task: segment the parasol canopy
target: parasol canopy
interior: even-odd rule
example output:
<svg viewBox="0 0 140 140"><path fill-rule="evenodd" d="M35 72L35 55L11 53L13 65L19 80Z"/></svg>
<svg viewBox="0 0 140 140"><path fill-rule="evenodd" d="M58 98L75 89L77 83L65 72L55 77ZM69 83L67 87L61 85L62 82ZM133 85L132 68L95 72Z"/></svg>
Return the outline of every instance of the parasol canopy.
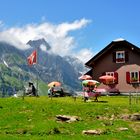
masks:
<svg viewBox="0 0 140 140"><path fill-rule="evenodd" d="M112 84L116 79L114 76L108 75L103 75L105 76L100 76L99 78L104 84L109 85L107 84Z"/></svg>
<svg viewBox="0 0 140 140"><path fill-rule="evenodd" d="M84 80L83 82L82 80L82 85L85 86L93 86L97 85L97 86L101 83L95 80Z"/></svg>
<svg viewBox="0 0 140 140"><path fill-rule="evenodd" d="M89 75L83 75L81 76L77 79L84 80L91 80L93 78Z"/></svg>
<svg viewBox="0 0 140 140"><path fill-rule="evenodd" d="M61 86L61 83L57 81L52 81L54 82L51 82L47 85L50 87L57 86Z"/></svg>
<svg viewBox="0 0 140 140"><path fill-rule="evenodd" d="M110 75L103 75L105 76L100 76L99 79L105 81L103 80L107 81L111 81L115 80L115 77Z"/></svg>

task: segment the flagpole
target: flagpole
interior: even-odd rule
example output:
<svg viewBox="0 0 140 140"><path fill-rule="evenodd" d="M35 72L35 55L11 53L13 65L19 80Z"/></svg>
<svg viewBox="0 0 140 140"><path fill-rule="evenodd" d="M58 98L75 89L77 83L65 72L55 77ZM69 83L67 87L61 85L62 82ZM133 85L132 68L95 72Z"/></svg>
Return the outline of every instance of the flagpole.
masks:
<svg viewBox="0 0 140 140"><path fill-rule="evenodd" d="M29 66L30 65L31 66L35 64L37 65L33 66L35 69L37 73L36 78L36 91L35 92L37 93L35 93L37 97L39 94L39 85L38 87L39 83L39 80L38 82L39 78L39 72L37 66L38 68L38 64L39 56L38 58L39 54L39 48L38 46L35 50L35 51L32 52L31 55L27 58Z"/></svg>
<svg viewBox="0 0 140 140"><path fill-rule="evenodd" d="M39 80L38 82L39 78L39 72L37 68L37 78L36 76L37 80L36 87L37 85L36 89L37 87L37 90L36 96L39 96ZM38 66L39 54L39 47L37 47L37 64L36 62L37 66L36 69Z"/></svg>

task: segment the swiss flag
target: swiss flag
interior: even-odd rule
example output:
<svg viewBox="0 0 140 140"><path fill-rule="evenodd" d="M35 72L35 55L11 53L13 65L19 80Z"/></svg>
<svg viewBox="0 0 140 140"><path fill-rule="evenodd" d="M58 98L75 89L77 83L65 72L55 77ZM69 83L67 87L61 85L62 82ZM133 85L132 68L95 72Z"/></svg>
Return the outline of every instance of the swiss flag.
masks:
<svg viewBox="0 0 140 140"><path fill-rule="evenodd" d="M37 63L37 51L35 51L37 50L33 51L29 57L27 58L28 64L29 65L31 66L32 65Z"/></svg>

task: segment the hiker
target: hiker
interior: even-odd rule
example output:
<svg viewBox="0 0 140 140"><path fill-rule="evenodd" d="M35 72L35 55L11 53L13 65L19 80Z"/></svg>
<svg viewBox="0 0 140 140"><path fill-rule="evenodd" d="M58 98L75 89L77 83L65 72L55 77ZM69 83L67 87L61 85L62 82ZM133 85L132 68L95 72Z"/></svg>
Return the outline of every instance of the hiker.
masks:
<svg viewBox="0 0 140 140"><path fill-rule="evenodd" d="M54 89L55 85L54 85L48 89L48 96L50 97L54 96Z"/></svg>
<svg viewBox="0 0 140 140"><path fill-rule="evenodd" d="M31 82L29 82L29 86L27 90L27 95L32 96L37 96L36 93L36 89L33 83Z"/></svg>
<svg viewBox="0 0 140 140"><path fill-rule="evenodd" d="M97 89L97 85L95 85L94 90L93 89L95 100L94 101L98 102L98 98L100 95L100 93L96 91Z"/></svg>
<svg viewBox="0 0 140 140"><path fill-rule="evenodd" d="M51 96L54 96L54 92L55 84L50 88Z"/></svg>
<svg viewBox="0 0 140 140"><path fill-rule="evenodd" d="M48 91L48 96L51 97L51 88L49 88Z"/></svg>
<svg viewBox="0 0 140 140"><path fill-rule="evenodd" d="M28 88L26 89L26 93L27 95L31 95L32 91L31 82L28 83Z"/></svg>
<svg viewBox="0 0 140 140"><path fill-rule="evenodd" d="M64 92L62 86L61 89L60 96L63 97L64 96Z"/></svg>
<svg viewBox="0 0 140 140"><path fill-rule="evenodd" d="M36 89L33 83L32 84L32 92L33 96L37 96L36 91Z"/></svg>
<svg viewBox="0 0 140 140"><path fill-rule="evenodd" d="M89 88L85 88L87 89L84 89L84 102L86 102L89 98L89 93L88 95L89 91Z"/></svg>

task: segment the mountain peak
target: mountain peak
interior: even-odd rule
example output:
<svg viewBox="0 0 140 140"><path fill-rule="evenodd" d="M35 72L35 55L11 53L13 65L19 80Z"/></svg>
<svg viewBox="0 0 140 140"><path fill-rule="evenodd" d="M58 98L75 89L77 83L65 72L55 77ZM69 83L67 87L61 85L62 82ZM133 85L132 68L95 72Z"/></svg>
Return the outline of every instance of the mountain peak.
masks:
<svg viewBox="0 0 140 140"><path fill-rule="evenodd" d="M44 38L40 38L42 39L33 40L29 40L27 43L27 45L29 45L34 48L41 47L39 46L44 45L45 46L47 50L51 49L51 47L46 41Z"/></svg>

